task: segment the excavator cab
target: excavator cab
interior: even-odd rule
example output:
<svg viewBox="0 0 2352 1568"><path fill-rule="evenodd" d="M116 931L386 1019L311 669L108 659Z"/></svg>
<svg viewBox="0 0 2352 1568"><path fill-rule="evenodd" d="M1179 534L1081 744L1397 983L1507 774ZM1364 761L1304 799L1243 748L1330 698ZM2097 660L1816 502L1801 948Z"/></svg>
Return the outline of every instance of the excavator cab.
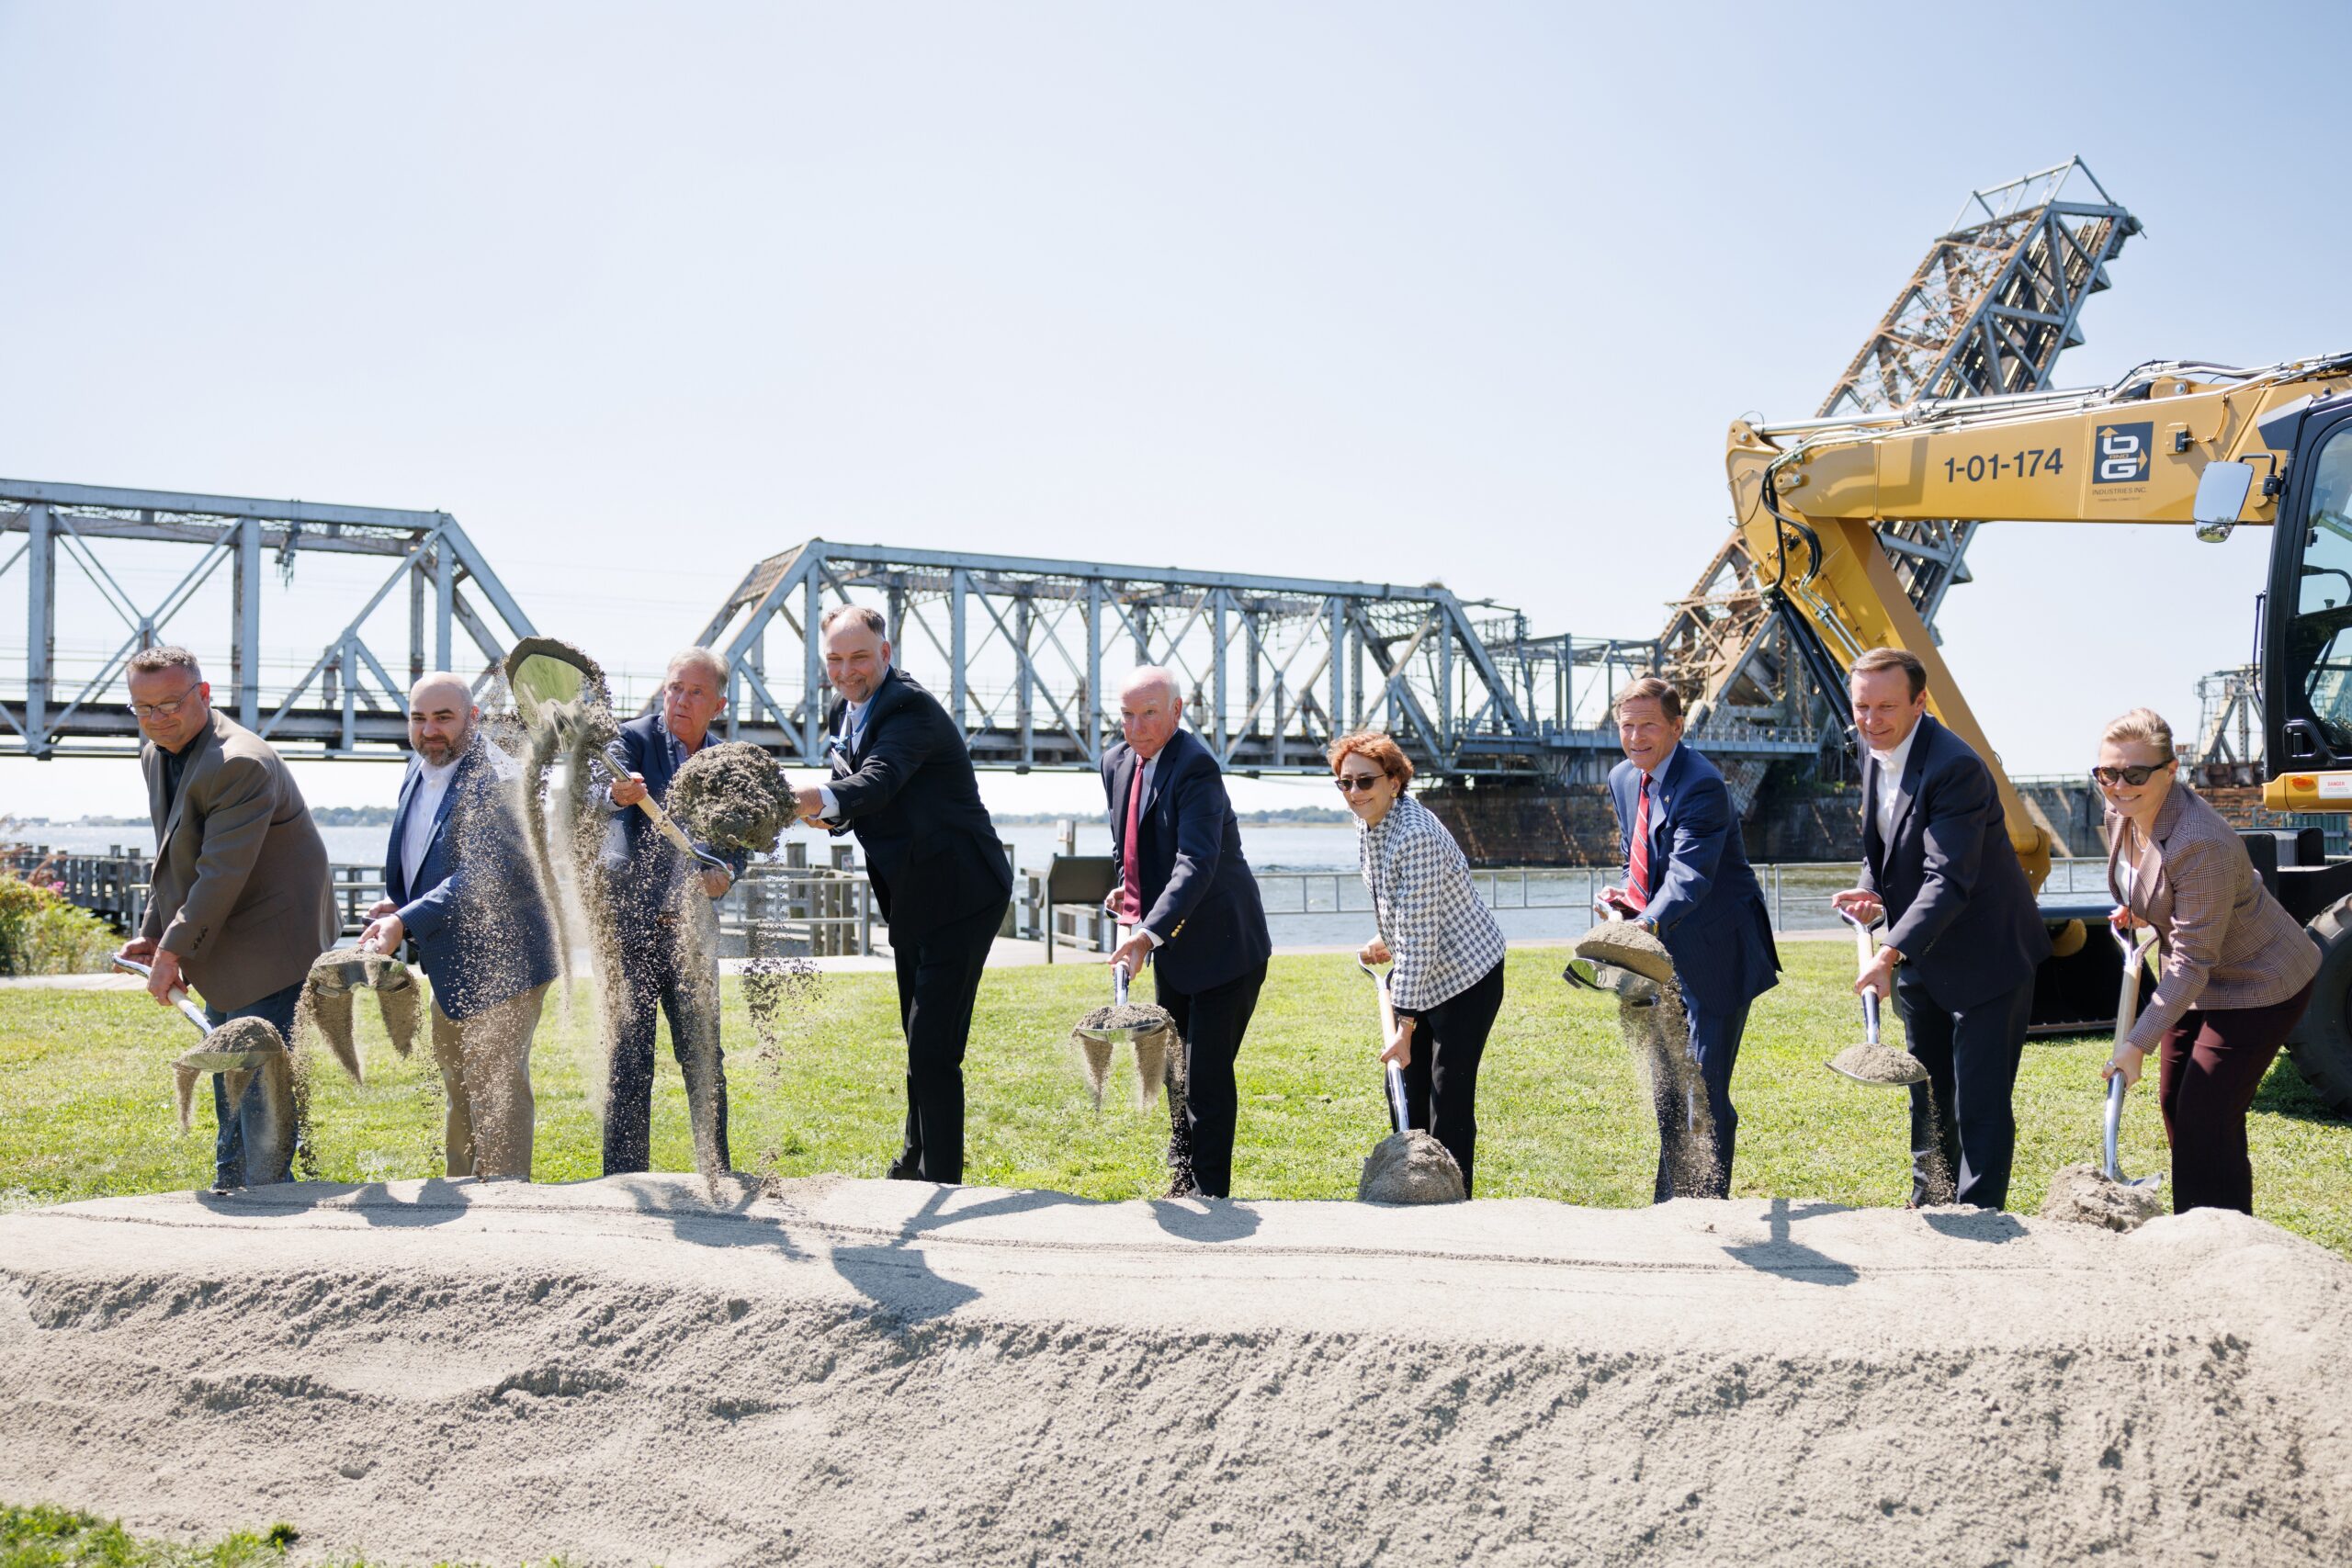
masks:
<svg viewBox="0 0 2352 1568"><path fill-rule="evenodd" d="M2263 423L2264 438L2286 443L2290 460L2274 541L2263 652L2266 736L2273 773L2321 773L2352 767L2352 394L2280 411Z"/></svg>
<svg viewBox="0 0 2352 1568"><path fill-rule="evenodd" d="M2325 812L2327 821L2344 822L2352 804L2352 392L2299 400L2270 413L2258 427L2267 447L2288 458L2260 640L2269 780L2263 803L2272 810ZM2324 955L2310 1005L2288 1043L2296 1066L2314 1090L2339 1112L2352 1113L2352 858L2329 854L2325 829L2308 827L2297 833L2247 834L2249 848L2271 891L2309 931Z"/></svg>

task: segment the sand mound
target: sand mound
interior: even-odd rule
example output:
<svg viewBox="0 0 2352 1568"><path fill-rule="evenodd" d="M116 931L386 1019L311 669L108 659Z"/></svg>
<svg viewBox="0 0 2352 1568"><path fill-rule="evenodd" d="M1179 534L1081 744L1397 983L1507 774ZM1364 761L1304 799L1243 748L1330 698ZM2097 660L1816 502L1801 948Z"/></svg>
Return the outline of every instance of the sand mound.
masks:
<svg viewBox="0 0 2352 1568"><path fill-rule="evenodd" d="M693 1178L623 1178L562 1189L436 1182L114 1200L0 1217L0 1497L67 1500L174 1533L290 1518L311 1553L673 1563L1478 1561L1482 1563L2339 1562L2352 1559L2352 1420L2340 1382L2352 1328L2352 1266L2258 1222L2203 1210L2124 1234L1957 1210L1912 1213L1754 1200L1595 1212L1524 1200L1414 1209L1338 1203L1089 1203L1054 1194L873 1181L785 1184L777 1197L715 1206Z"/></svg>
<svg viewBox="0 0 2352 1568"><path fill-rule="evenodd" d="M2041 1213L2044 1219L2100 1226L2116 1231L2131 1231L2165 1213L2168 1206L2161 1189L2127 1186L2109 1180L2096 1165L2079 1164L2064 1168L2052 1179Z"/></svg>
<svg viewBox="0 0 2352 1568"><path fill-rule="evenodd" d="M1365 1160L1359 1180L1358 1201L1398 1205L1456 1202L1465 1201L1466 1193L1460 1168L1445 1146L1428 1133L1417 1130L1403 1134L1393 1134L1377 1144Z"/></svg>

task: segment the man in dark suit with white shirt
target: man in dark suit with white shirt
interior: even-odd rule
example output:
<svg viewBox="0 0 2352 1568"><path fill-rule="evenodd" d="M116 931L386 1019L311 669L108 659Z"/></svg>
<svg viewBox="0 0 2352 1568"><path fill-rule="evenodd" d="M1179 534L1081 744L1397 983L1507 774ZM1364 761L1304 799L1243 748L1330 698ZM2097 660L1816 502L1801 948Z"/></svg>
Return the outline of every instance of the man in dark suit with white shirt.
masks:
<svg viewBox="0 0 2352 1568"><path fill-rule="evenodd" d="M1909 1050L1928 1069L1928 1082L1912 1086L1913 1207L1945 1200L1944 1180L1952 1182L1951 1201L1997 1210L2006 1204L2016 1142L2012 1094L2030 1019L2036 969L2051 950L2048 932L2009 836L2001 797L1987 765L1962 739L1927 713L1926 668L1908 651L1878 648L1862 655L1849 674L1859 741L1865 747L1862 886L1834 896L1837 907L1868 922L1883 912L1889 922L1875 959L1854 985L1894 998L1904 1019Z"/></svg>
<svg viewBox="0 0 2352 1568"><path fill-rule="evenodd" d="M1656 1089L1661 1148L1653 1197L1727 1197L1738 1121L1729 1087L1750 1005L1778 981L1779 962L1769 917L1741 840L1739 817L1717 767L1684 740L1681 696L1670 683L1650 675L1621 691L1613 705L1625 759L1608 778L1621 829L1628 877L1623 888L1609 890L1624 914L1655 933L1671 956L1688 1021L1690 1054L1703 1087L1712 1146L1702 1156L1686 1149L1697 1110L1663 1074Z"/></svg>
<svg viewBox="0 0 2352 1568"><path fill-rule="evenodd" d="M831 780L797 792L801 816L836 834L855 832L893 951L908 1061L904 1148L887 1172L891 1178L959 1183L964 1167L964 1060L978 987L1011 897L1011 867L984 804L962 732L932 694L894 668L884 616L867 606L840 605L826 614L820 627L828 681L839 697L825 717Z"/></svg>
<svg viewBox="0 0 2352 1568"><path fill-rule="evenodd" d="M1165 669L1147 666L1132 674L1120 696L1125 741L1107 747L1102 765L1120 883L1112 897L1114 914L1132 931L1110 957L1134 976L1148 962L1155 971L1157 1002L1169 1011L1186 1049L1185 1116L1193 1187L1204 1197L1228 1197L1238 1104L1234 1065L1264 979L1272 944L1256 881L1242 854L1238 823L1216 760L1194 736L1181 728L1182 700L1174 677Z"/></svg>

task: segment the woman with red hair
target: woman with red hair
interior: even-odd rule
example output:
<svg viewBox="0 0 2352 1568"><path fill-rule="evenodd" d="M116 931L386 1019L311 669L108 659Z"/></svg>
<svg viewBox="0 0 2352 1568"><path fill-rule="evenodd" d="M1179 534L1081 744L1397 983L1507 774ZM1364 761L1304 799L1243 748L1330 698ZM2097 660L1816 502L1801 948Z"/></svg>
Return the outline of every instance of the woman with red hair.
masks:
<svg viewBox="0 0 2352 1568"><path fill-rule="evenodd" d="M1368 731L1344 736L1328 752L1337 784L1359 822L1361 874L1372 897L1378 934L1360 951L1364 963L1395 964L1387 979L1397 1024L1381 1059L1396 1062L1404 1073L1409 1123L1431 1133L1452 1154L1470 1192L1476 1131L1475 1099L1478 1062L1503 998L1505 942L1500 929L1472 885L1465 858L1445 826L1405 792L1413 775L1412 764L1390 736Z"/></svg>

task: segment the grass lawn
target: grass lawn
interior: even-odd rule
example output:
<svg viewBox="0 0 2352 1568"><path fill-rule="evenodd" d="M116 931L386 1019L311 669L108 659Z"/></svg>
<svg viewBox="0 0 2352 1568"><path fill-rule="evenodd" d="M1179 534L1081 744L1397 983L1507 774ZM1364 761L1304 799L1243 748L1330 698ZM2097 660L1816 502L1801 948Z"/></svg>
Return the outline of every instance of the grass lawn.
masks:
<svg viewBox="0 0 2352 1568"><path fill-rule="evenodd" d="M133 1536L117 1522L78 1511L51 1506L0 1505L0 1568L279 1568L299 1535L290 1525L276 1524L260 1532L241 1531L215 1540L191 1544ZM363 1560L349 1558L333 1568L369 1568ZM561 1568L560 1560L549 1559L542 1568Z"/></svg>
<svg viewBox="0 0 2352 1568"><path fill-rule="evenodd" d="M165 1062L195 1042L194 1032L137 993L0 989L0 1202L44 1202L203 1185L210 1177L209 1099L199 1094L197 1134L177 1133ZM1656 1131L1616 1026L1613 1000L1570 989L1558 977L1564 949L1520 949L1510 955L1507 999L1481 1071L1478 1194L1623 1207L1649 1201ZM1106 994L1097 965L993 971L983 987L967 1064L967 1180L1122 1200L1161 1192L1164 1113L1087 1104L1068 1024ZM1859 1010L1839 981L1852 962L1842 943L1790 942L1783 982L1754 1009L1733 1088L1743 1116L1734 1191L1891 1206L1908 1191L1905 1096L1852 1085L1824 1071L1823 1059L1860 1037ZM1239 1064L1241 1118L1234 1190L1243 1198L1351 1198L1362 1156L1385 1128L1367 983L1340 954L1276 958ZM775 1053L760 1053L734 981L725 998L733 1158L747 1169L770 1156L780 1173L879 1176L899 1145L904 1062L889 976L831 975L788 1020ZM370 1084L355 1088L328 1064L315 1075L312 1116L322 1176L347 1182L439 1174L440 1089L426 1052L398 1059L362 1007ZM2330 1118L2282 1057L2260 1092L2251 1122L2258 1213L2341 1252L2352 1254L2352 1125ZM2021 1137L2011 1206L2037 1208L2052 1170L2097 1156L2105 1038L2030 1044L2016 1097ZM536 1177L553 1183L598 1175L596 1122L584 1091L594 1037L585 1002L566 1017L551 1000L533 1062L538 1105ZM655 1168L691 1169L682 1082L665 1050L655 1099ZM2122 1161L2134 1173L2167 1168L2150 1081L2132 1097Z"/></svg>

